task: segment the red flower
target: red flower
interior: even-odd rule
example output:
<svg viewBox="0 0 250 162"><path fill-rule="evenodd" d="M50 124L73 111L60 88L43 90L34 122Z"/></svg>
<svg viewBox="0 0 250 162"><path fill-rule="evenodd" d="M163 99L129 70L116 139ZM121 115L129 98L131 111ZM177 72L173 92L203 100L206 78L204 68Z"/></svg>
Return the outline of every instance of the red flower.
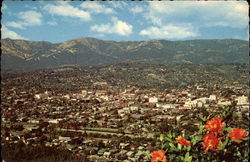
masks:
<svg viewBox="0 0 250 162"><path fill-rule="evenodd" d="M216 137L214 132L210 132L209 134L204 135L203 140L203 144L202 144L205 149L206 154L208 151L209 150L216 151L218 151L213 148L218 147L219 142L219 138Z"/></svg>
<svg viewBox="0 0 250 162"><path fill-rule="evenodd" d="M213 118L207 121L206 126L205 124L205 128L209 131L212 131L216 133L214 134L217 134L221 132L223 127L225 126L225 123L221 121L224 120L220 117L216 117L218 118Z"/></svg>
<svg viewBox="0 0 250 162"><path fill-rule="evenodd" d="M161 162L159 161L163 162L167 162L167 159L165 155L165 151L163 150L159 150L157 151L153 151L152 155L151 162Z"/></svg>
<svg viewBox="0 0 250 162"><path fill-rule="evenodd" d="M245 137L247 136L247 132L243 129L237 128L233 128L230 132L228 136L229 138L230 136L231 140L241 140Z"/></svg>
<svg viewBox="0 0 250 162"><path fill-rule="evenodd" d="M187 141L184 137L178 136L180 137L176 138L176 141L182 145L184 146L188 146L191 145L189 141Z"/></svg>

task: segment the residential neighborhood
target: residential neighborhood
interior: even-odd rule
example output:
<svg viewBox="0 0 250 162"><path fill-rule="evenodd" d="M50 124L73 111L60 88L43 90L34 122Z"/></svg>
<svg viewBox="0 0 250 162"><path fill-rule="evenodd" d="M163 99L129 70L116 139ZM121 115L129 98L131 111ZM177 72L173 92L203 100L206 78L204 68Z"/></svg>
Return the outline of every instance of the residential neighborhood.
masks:
<svg viewBox="0 0 250 162"><path fill-rule="evenodd" d="M193 86L187 86L184 88L174 88L166 92L156 92L135 87L126 88L115 91L107 88L107 83L101 82L92 83L101 87L101 89L81 89L73 93L60 93L53 89L40 91L33 87L26 89L19 88L13 84L10 88L5 85L2 89L2 145L9 144L16 144L21 142L29 146L37 146L43 144L47 147L65 148L77 156L85 155L90 161L101 160L144 161L148 160L146 154L150 154L153 149L159 135L160 131L167 131L163 124L177 125L185 118L197 111L204 110L215 114L227 107L234 107L240 120L249 114L249 100L244 91L244 85L235 87L230 87L234 93L232 95L222 96L221 90L226 87L210 86L203 84L197 84ZM10 84L10 80L2 82Z"/></svg>

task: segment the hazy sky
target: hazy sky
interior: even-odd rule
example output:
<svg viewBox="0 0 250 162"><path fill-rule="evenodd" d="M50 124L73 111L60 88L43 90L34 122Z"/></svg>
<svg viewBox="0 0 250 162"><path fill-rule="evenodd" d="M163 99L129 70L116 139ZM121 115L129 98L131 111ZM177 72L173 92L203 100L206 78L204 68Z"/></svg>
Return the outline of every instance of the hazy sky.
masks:
<svg viewBox="0 0 250 162"><path fill-rule="evenodd" d="M232 1L228 2L224 1L165 1L151 2L147 1L141 2L129 2L121 1L117 2L113 1L107 2L102 1L86 2L75 1L71 2L55 1L4 1L2 8L2 26L1 30L2 38L23 39L37 41L64 42L64 41L82 37L93 37L104 40L113 40L117 41L138 40L160 39L173 40L202 39L219 39L230 38L248 40L248 4L244 1Z"/></svg>

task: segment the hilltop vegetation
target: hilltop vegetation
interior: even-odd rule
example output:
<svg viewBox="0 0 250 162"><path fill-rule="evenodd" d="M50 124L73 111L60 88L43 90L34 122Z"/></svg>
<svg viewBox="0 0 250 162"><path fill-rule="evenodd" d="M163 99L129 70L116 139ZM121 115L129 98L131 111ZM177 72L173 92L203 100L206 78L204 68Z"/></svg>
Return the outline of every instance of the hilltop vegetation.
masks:
<svg viewBox="0 0 250 162"><path fill-rule="evenodd" d="M236 86L242 84L247 86L248 80L248 73L249 68L247 64L210 64L202 65L204 64L196 65L187 64L167 65L145 64L134 64L120 63L120 64L96 66L77 67L73 66L68 66L57 68L17 74L6 74L2 76L3 80L8 79L15 85L21 85L24 89L28 88L32 85L42 90L47 89L52 89L59 92L75 92L85 88L90 89L110 89L117 90L130 87L139 87L137 88L157 91L165 91L174 87L183 87L204 84L210 87L214 87L214 91L220 87L231 85L232 86ZM106 85L102 86L95 84L97 82L106 82Z"/></svg>
<svg viewBox="0 0 250 162"><path fill-rule="evenodd" d="M177 64L181 63L192 64L221 63L248 63L248 53L249 49L248 45L248 41L230 39L220 40L198 40L176 41L157 40L141 41L134 41L120 42L99 40L94 38L81 38L55 44L48 42L36 42L21 40L2 39L1 42L2 43L1 68L4 71L30 71L38 69L51 68L67 65L83 66L90 65L105 65L124 62L136 62L154 64Z"/></svg>

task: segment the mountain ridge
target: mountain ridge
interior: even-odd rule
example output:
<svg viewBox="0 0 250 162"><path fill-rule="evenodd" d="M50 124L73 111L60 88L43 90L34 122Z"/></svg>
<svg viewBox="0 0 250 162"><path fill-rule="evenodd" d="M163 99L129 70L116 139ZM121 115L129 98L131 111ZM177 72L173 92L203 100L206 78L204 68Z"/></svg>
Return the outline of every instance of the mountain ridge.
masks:
<svg viewBox="0 0 250 162"><path fill-rule="evenodd" d="M45 41L31 41L23 40L1 39L1 68L4 72L5 70L20 71L30 71L38 69L58 67L63 65L74 64L78 66L91 65L109 64L123 62L146 62L156 64L164 64L187 63L194 64L217 63L248 63L248 52L249 50L248 41L233 39L214 39L180 40L176 41L162 40L132 41L121 41L101 40L94 38L88 37L86 38L81 38L69 40L61 43L53 43Z"/></svg>

